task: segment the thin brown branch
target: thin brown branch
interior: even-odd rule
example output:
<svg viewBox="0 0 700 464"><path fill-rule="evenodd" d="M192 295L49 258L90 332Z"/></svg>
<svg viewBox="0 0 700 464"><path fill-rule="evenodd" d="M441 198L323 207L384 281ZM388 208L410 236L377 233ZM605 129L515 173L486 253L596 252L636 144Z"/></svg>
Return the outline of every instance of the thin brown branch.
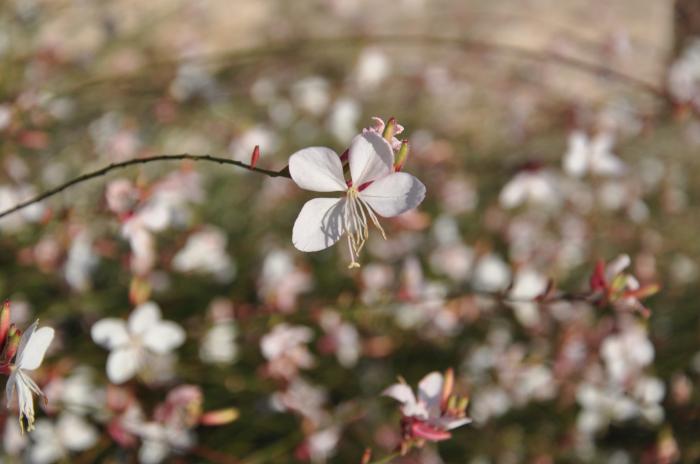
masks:
<svg viewBox="0 0 700 464"><path fill-rule="evenodd" d="M170 155L167 154L133 159L121 162L109 164L109 165L91 172L81 175L58 186L43 192L0 213L0 219L53 196L73 186L95 178L103 176L112 171L138 165L161 161L170 161L185 160L210 162L221 164L230 165L250 171L266 175L270 177L282 177L291 178L287 167L277 171L254 167L239 161L208 155L176 154Z"/></svg>

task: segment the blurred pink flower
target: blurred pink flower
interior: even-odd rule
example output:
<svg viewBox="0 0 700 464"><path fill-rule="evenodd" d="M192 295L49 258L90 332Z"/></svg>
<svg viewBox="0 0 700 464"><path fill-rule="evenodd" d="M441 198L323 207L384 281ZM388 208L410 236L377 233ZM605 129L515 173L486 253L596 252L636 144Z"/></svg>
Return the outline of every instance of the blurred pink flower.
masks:
<svg viewBox="0 0 700 464"><path fill-rule="evenodd" d="M453 395L454 379L452 370L448 370L444 376L438 372L433 372L427 375L419 382L417 399L409 386L402 382L392 385L385 390L382 395L392 397L401 403L403 437L402 452L406 452L416 442L420 445L424 441L441 441L451 438L451 430L471 422L470 418L466 417L467 398Z"/></svg>

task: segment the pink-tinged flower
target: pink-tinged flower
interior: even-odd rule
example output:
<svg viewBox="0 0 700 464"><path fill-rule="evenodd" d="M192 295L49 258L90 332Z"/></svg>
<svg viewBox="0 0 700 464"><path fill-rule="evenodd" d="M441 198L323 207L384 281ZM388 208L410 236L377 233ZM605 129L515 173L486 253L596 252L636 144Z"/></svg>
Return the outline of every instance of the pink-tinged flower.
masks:
<svg viewBox="0 0 700 464"><path fill-rule="evenodd" d="M26 330L19 341L14 364L9 366L10 374L6 384L6 399L8 409L16 391L17 392L20 428L24 432L24 423L26 419L27 431L34 430L34 410L33 395L44 396L41 390L34 381L28 376L27 371L33 371L41 365L45 354L54 336L54 328L44 327L38 330L38 319Z"/></svg>
<svg viewBox="0 0 700 464"><path fill-rule="evenodd" d="M297 374L299 369L310 368L314 363L314 359L306 345L313 338L313 333L310 328L303 326L295 326L282 323L275 326L271 332L263 336L260 342L262 354L268 361L268 371L273 376L291 380Z"/></svg>
<svg viewBox="0 0 700 464"><path fill-rule="evenodd" d="M632 275L624 272L631 262L630 257L625 254L617 257L606 266L604 261L600 260L590 278L591 290L599 297L598 304L603 306L609 303L615 308L622 311L636 311L641 313L644 317L648 317L650 313L649 309L640 301L658 292L659 288L657 284L640 285L639 281Z"/></svg>
<svg viewBox="0 0 700 464"><path fill-rule="evenodd" d="M590 139L582 131L575 131L569 136L568 149L564 157L563 164L564 170L570 175L576 177L582 177L588 173L595 175L608 176L615 176L624 174L627 168L623 161L618 158L612 151L614 139L610 133L601 133Z"/></svg>
<svg viewBox="0 0 700 464"><path fill-rule="evenodd" d="M340 198L316 198L306 202L294 224L292 241L298 250L308 252L318 251L331 247L346 233L351 259L350 268L359 267L357 259L368 237L370 221L385 235L376 215L384 217L394 217L418 206L425 197L425 186L412 175L394 170L394 152L388 142L375 132L369 131L355 137L347 153L351 180L345 180L341 159L333 150L323 147L314 147L303 149L290 156L289 165L291 177L300 188L318 192L343 192L344 196Z"/></svg>
<svg viewBox="0 0 700 464"><path fill-rule="evenodd" d="M127 321L115 318L106 318L99 321L92 326L91 335L94 342L110 350L110 354L107 361L107 375L111 382L118 384L125 382L133 377L144 365L150 354L165 355L184 343L185 339L185 331L175 322L162 320L160 308L153 302L146 302L136 307Z"/></svg>
<svg viewBox="0 0 700 464"><path fill-rule="evenodd" d="M387 388L382 394L393 398L401 403L403 439L401 446L402 453L407 452L413 444L420 446L426 441L441 441L449 439L452 435L449 431L471 422L470 418L466 417L466 408L468 404L468 398L453 394L454 382L454 373L449 368L444 376L438 372L433 372L425 376L418 385L418 394L417 399L409 386L402 381Z"/></svg>

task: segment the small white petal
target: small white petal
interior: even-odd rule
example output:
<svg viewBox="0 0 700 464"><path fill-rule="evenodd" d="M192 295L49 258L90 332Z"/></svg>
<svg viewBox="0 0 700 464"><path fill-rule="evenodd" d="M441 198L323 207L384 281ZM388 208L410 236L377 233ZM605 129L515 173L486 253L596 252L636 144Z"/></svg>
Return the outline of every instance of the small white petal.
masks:
<svg viewBox="0 0 700 464"><path fill-rule="evenodd" d="M503 188L499 196L499 201L502 207L508 209L516 207L525 201L528 187L527 183L528 179L520 175L517 175Z"/></svg>
<svg viewBox="0 0 700 464"><path fill-rule="evenodd" d="M27 370L33 370L39 367L50 344L54 336L54 329L49 327L42 327L41 329L33 330L29 337L28 341L24 345L21 351L18 349L16 364L20 369ZM32 327L36 325L35 323Z"/></svg>
<svg viewBox="0 0 700 464"><path fill-rule="evenodd" d="M308 190L320 192L326 192L345 191L347 188L344 178L342 164L339 157L333 150L323 147L310 147L296 152L290 156L289 163L289 168L290 174L295 183L301 188Z"/></svg>
<svg viewBox="0 0 700 464"><path fill-rule="evenodd" d="M428 409L431 413L431 415L437 413L440 407L443 384L443 375L439 372L432 372L424 377L420 382L418 386L418 397L419 401L425 403Z"/></svg>
<svg viewBox="0 0 700 464"><path fill-rule="evenodd" d="M81 451L89 449L96 443L98 436L96 428L80 416L69 413L63 413L57 422L57 428L63 445L70 450L75 451Z"/></svg>
<svg viewBox="0 0 700 464"><path fill-rule="evenodd" d="M94 324L91 329L91 336L94 342L99 345L110 350L128 343L130 338L126 328L126 324L123 320L115 318L105 318Z"/></svg>
<svg viewBox="0 0 700 464"><path fill-rule="evenodd" d="M161 321L147 331L143 337L143 342L146 347L152 351L159 354L165 354L169 352L183 344L186 336L184 330L177 323L170 321Z"/></svg>
<svg viewBox="0 0 700 464"><path fill-rule="evenodd" d="M564 157L563 164L564 170L570 175L576 177L581 177L586 173L588 161L589 142L585 134L579 131L574 131L569 137L569 145L568 150Z"/></svg>
<svg viewBox="0 0 700 464"><path fill-rule="evenodd" d="M473 421L469 418L451 419L441 418L440 422L443 427L447 430L451 430L470 423Z"/></svg>
<svg viewBox="0 0 700 464"><path fill-rule="evenodd" d="M294 224L292 240L295 247L301 251L309 252L322 250L331 246L339 240L345 230L343 216L345 199L333 198L318 198L308 201L302 208Z"/></svg>
<svg viewBox="0 0 700 464"><path fill-rule="evenodd" d="M379 135L373 132L366 132L356 136L353 140L349 149L349 163L353 185L358 187L364 183L378 179L391 173L393 167L394 157L392 149L388 142Z"/></svg>
<svg viewBox="0 0 700 464"><path fill-rule="evenodd" d="M17 376L14 370L10 375L6 383L5 393L6 401L6 406L9 410L13 398L16 384L17 380Z"/></svg>
<svg viewBox="0 0 700 464"><path fill-rule="evenodd" d="M386 217L392 217L403 213L418 206L424 200L426 190L424 185L416 178L409 174L400 172L387 175L387 176L375 181L362 191L360 193L360 197L369 204L374 211L381 216Z"/></svg>
<svg viewBox="0 0 700 464"><path fill-rule="evenodd" d="M161 311L157 304L149 301L141 304L134 309L128 320L129 331L133 334L143 334L151 327L159 322L161 318Z"/></svg>
<svg viewBox="0 0 700 464"><path fill-rule="evenodd" d="M111 382L116 384L120 384L132 378L140 368L141 357L138 349L130 347L128 348L122 348L111 352L107 361L107 375Z"/></svg>
<svg viewBox="0 0 700 464"><path fill-rule="evenodd" d="M398 401L404 404L414 404L416 401L414 394L410 387L408 385L401 383L397 383L389 387L382 392L382 396L387 396L393 398Z"/></svg>

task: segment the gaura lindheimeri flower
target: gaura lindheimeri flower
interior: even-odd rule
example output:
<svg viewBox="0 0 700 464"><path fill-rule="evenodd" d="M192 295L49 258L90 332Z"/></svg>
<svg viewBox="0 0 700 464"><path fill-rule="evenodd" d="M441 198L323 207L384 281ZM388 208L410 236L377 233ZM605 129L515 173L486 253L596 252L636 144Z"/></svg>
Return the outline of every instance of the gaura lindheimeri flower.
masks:
<svg viewBox="0 0 700 464"><path fill-rule="evenodd" d="M629 255L623 254L606 265L604 261L600 260L590 278L591 289L598 297L598 305L604 306L608 304L621 311L635 311L647 318L650 314L650 310L640 301L658 292L660 288L657 284L640 285L639 281L632 275L624 272L631 262Z"/></svg>
<svg viewBox="0 0 700 464"><path fill-rule="evenodd" d="M600 176L618 176L624 174L627 169L625 163L612 152L612 148L614 141L612 134L604 132L597 135L591 139L584 133L580 131L575 131L569 135L568 148L563 160L563 169L570 175L576 177L582 177L588 173Z"/></svg>
<svg viewBox="0 0 700 464"><path fill-rule="evenodd" d="M403 380L387 388L382 394L393 398L402 403L401 411L402 436L401 451L404 455L413 445L422 446L425 441L441 441L449 439L451 435L450 430L461 426L470 423L471 419L466 416L466 409L469 402L468 398L453 394L454 382L454 375L452 369L448 369L444 376L438 372L433 372L425 376L418 385L418 398Z"/></svg>
<svg viewBox="0 0 700 464"><path fill-rule="evenodd" d="M307 252L318 251L328 248L339 240L343 234L347 234L348 246L351 258L350 268L359 267L358 257L368 237L370 221L386 236L376 216L389 217L396 216L418 206L425 197L425 186L412 175L394 170L394 153L389 143L376 132L369 131L355 136L348 150L348 161L351 180L345 180L341 159L333 150L323 147L312 147L301 150L290 156L289 168L292 179L300 188L318 192L344 192L342 198L314 198L304 205L294 225L292 241L297 249Z"/></svg>
<svg viewBox="0 0 700 464"><path fill-rule="evenodd" d="M38 319L26 330L19 341L14 364L10 365L10 374L6 386L6 401L9 408L15 392L17 392L20 429L24 432L24 420L26 420L26 428L29 432L34 429L34 411L33 394L44 397L43 393L34 381L28 376L27 372L37 369L41 364L48 348L54 336L54 328L44 327L38 330Z"/></svg>
<svg viewBox="0 0 700 464"><path fill-rule="evenodd" d="M153 302L146 302L136 307L126 322L121 319L113 318L106 318L99 321L92 326L91 335L94 342L110 350L106 368L108 377L111 382L118 384L125 382L133 377L141 368L151 354L160 355L167 354L184 343L185 339L185 332L179 325L171 321L162 320L161 312L158 306Z"/></svg>

